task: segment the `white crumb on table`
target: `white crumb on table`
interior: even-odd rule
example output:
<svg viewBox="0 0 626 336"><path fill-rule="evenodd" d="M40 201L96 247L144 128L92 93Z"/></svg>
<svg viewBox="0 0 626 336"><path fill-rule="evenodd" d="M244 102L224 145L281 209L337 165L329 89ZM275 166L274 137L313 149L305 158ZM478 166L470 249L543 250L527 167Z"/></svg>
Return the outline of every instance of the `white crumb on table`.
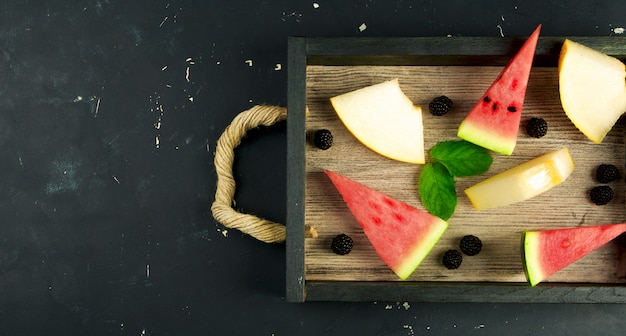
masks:
<svg viewBox="0 0 626 336"><path fill-rule="evenodd" d="M249 67L252 67L253 65L253 60L251 59L249 59L245 61L246 65L247 63Z"/></svg>
<svg viewBox="0 0 626 336"><path fill-rule="evenodd" d="M224 237L228 237L228 230L224 229L225 230L220 230L218 227L217 231L221 233Z"/></svg>
<svg viewBox="0 0 626 336"><path fill-rule="evenodd" d="M166 16L161 22L159 25L159 27L162 27L168 19L168 16Z"/></svg>
<svg viewBox="0 0 626 336"><path fill-rule="evenodd" d="M94 118L98 116L98 111L100 111L100 97L98 97L98 100L96 102L96 109L93 115ZM92 100L96 98L95 96L91 98L93 99Z"/></svg>
<svg viewBox="0 0 626 336"><path fill-rule="evenodd" d="M358 28L360 32L362 32L366 30L367 29L367 25L364 23L362 23Z"/></svg>
<svg viewBox="0 0 626 336"><path fill-rule="evenodd" d="M623 27L615 27L617 28L613 28L612 31L616 34L623 34L625 32L625 28Z"/></svg>
<svg viewBox="0 0 626 336"><path fill-rule="evenodd" d="M317 9L318 8L321 6L317 3L315 1L313 4L313 8Z"/></svg>
<svg viewBox="0 0 626 336"><path fill-rule="evenodd" d="M101 100L101 99L99 96L96 103L96 105L94 114L94 118L98 116L97 115L99 111Z"/></svg>

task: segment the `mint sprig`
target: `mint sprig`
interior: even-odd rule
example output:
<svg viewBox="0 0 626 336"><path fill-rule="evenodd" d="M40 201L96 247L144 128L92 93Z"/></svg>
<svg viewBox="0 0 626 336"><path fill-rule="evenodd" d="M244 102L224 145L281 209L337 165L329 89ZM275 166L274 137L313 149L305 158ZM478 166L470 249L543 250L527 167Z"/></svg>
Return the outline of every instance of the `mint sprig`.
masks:
<svg viewBox="0 0 626 336"><path fill-rule="evenodd" d="M457 202L457 198L454 179L445 166L438 162L429 162L424 166L419 178L419 190L422 202L428 211L432 214L446 220L450 218L454 212Z"/></svg>
<svg viewBox="0 0 626 336"><path fill-rule="evenodd" d="M451 175L458 177L462 177L478 175L487 171L492 163L493 159L487 150L482 147L466 141L446 141L440 142L433 146L429 152L431 157L435 162L439 162L447 168Z"/></svg>
<svg viewBox="0 0 626 336"><path fill-rule="evenodd" d="M437 143L429 152L430 156L433 162L428 163L424 166L419 178L419 191L422 203L427 210L432 214L441 218L447 221L453 214L457 204L456 185L454 177L464 177L478 175L487 171L493 162L493 159L488 151L481 147L463 140L455 140L453 141L445 141Z"/></svg>

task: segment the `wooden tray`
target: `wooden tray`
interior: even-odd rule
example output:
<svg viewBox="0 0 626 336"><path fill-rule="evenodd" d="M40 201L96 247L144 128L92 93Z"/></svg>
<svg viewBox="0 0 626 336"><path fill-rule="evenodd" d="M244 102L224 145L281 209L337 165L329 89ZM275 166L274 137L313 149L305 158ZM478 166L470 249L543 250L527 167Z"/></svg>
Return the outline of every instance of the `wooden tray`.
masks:
<svg viewBox="0 0 626 336"><path fill-rule="evenodd" d="M533 116L543 117L549 124L548 136L540 139L530 138L521 130L515 153L511 157L493 153L494 163L488 172L480 176L457 180L458 205L448 230L420 266L407 281L400 281L378 257L322 169L330 169L423 210L417 191L417 182L422 166L398 162L382 157L363 146L345 129L329 102L330 97L397 77L402 89L417 106L423 107L426 151L439 141L455 139L459 123L523 43L525 38L351 38L327 39L289 38L287 261L287 301L323 300L519 302L626 302L626 244L619 238L532 288L526 283L521 256L521 239L523 230L556 228L623 222L626 218L624 180L612 183L617 197L607 206L595 206L588 199L588 190L597 184L592 176L595 167L601 163L612 163L623 168L626 164L623 122L619 122L600 145L594 144L575 128L561 108L558 89L557 62L563 37L540 37L525 102L522 123ZM462 191L470 185L531 158L568 146L576 165L574 173L561 185L528 201L493 210L475 211ZM458 247L459 238L466 234L475 234L483 240L484 248L479 255L465 258L459 270L449 270L441 265L441 256L445 250ZM626 56L626 39L619 37L570 37L574 40L624 60ZM335 139L333 147L326 151L318 150L307 141L307 134L318 128L331 129ZM338 256L329 249L331 237L343 232L355 239L355 247L350 255ZM454 100L454 109L442 118L428 114L428 102L442 93ZM313 226L320 235L316 238L305 238L304 225Z"/></svg>

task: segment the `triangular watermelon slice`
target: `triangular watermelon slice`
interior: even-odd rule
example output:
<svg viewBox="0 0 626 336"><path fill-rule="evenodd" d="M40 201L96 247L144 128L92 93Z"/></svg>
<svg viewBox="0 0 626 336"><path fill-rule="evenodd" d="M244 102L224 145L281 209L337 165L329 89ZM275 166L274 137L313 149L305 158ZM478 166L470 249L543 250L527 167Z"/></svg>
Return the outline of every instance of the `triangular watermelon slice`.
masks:
<svg viewBox="0 0 626 336"><path fill-rule="evenodd" d="M402 281L407 279L414 271L431 250L449 226L447 222L426 212L415 208L378 191L372 189L327 169L326 173L342 196L345 202L380 257Z"/></svg>
<svg viewBox="0 0 626 336"><path fill-rule="evenodd" d="M534 286L565 267L585 256L596 249L604 245L626 231L626 223L615 224L548 230L530 231L524 232L523 255L526 275L530 285Z"/></svg>
<svg viewBox="0 0 626 336"><path fill-rule="evenodd" d="M502 71L460 125L458 131L458 137L488 149L510 156L515 148L528 81L541 26L540 24Z"/></svg>

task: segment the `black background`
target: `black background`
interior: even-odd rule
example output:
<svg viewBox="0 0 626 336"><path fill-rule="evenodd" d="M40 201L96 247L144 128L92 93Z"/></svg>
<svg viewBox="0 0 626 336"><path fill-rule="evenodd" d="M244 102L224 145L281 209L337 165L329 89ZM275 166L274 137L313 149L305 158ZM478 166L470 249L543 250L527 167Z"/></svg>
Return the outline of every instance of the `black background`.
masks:
<svg viewBox="0 0 626 336"><path fill-rule="evenodd" d="M285 246L262 243L217 223L209 212L215 190L214 150L217 138L236 114L257 104L287 105L287 36L501 36L526 36L541 22L543 36L608 36L626 25L626 3L622 1L316 1L70 0L48 1L4 0L0 7L0 335L475 335L619 334L626 328L624 305L461 304L398 302L335 303L331 302L286 303L285 298ZM236 153L237 208L279 222L285 222L286 134L284 123L251 132Z"/></svg>

